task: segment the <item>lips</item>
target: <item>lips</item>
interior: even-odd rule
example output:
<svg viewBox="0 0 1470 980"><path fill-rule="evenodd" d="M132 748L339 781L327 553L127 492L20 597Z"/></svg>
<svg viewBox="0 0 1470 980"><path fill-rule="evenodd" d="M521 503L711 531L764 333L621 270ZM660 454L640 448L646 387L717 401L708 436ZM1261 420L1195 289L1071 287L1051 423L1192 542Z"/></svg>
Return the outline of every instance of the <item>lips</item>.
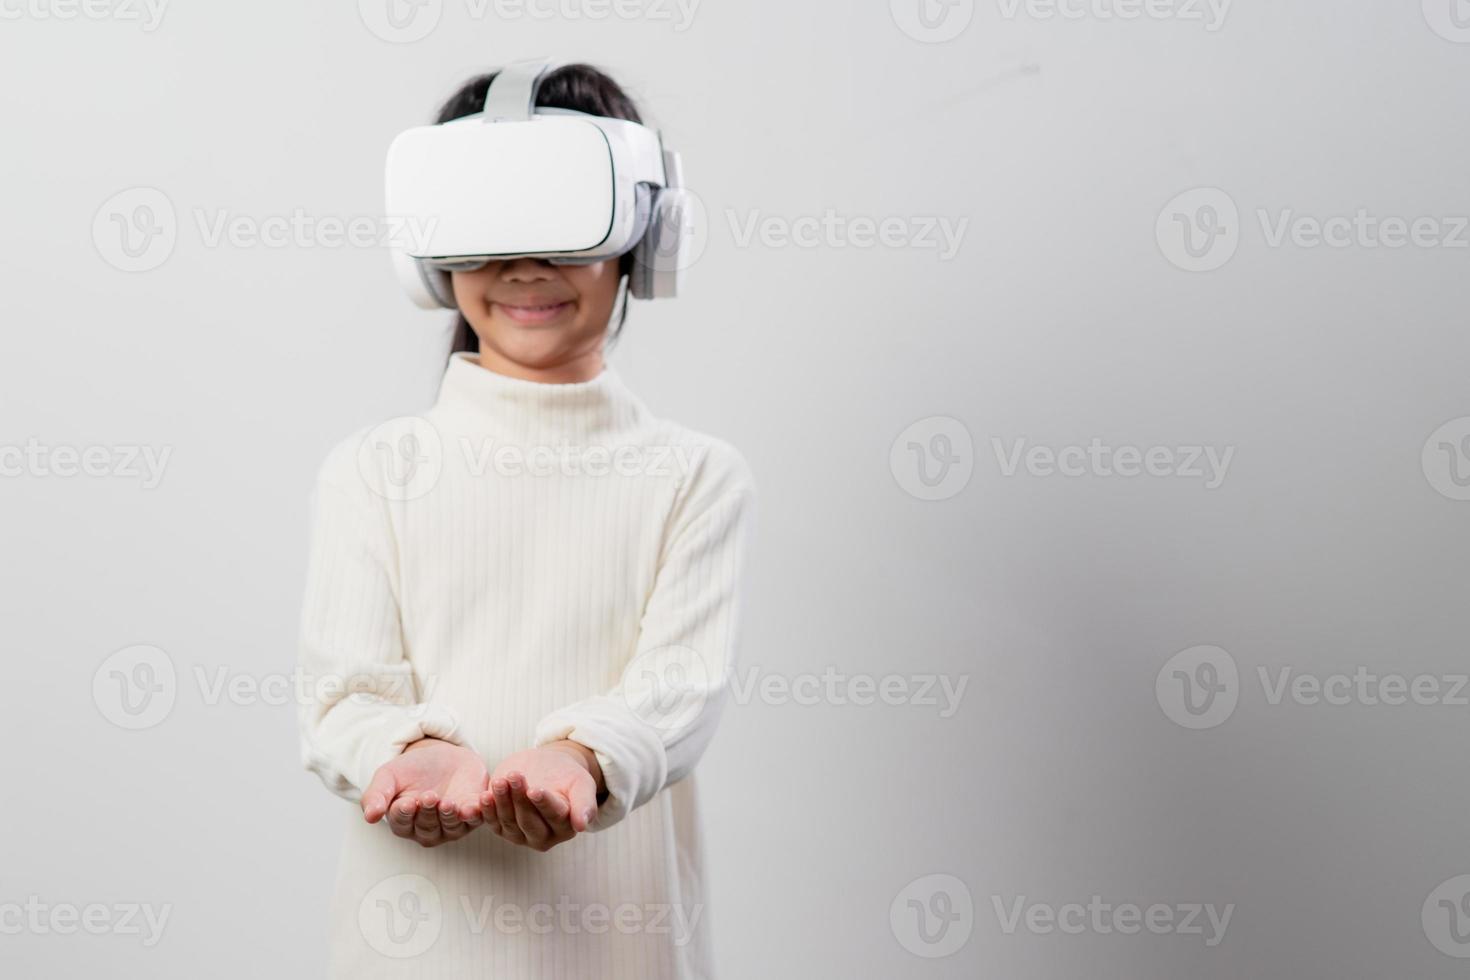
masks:
<svg viewBox="0 0 1470 980"><path fill-rule="evenodd" d="M555 319L574 305L571 301L529 304L514 304L497 301L494 305L504 312L506 316L517 322L531 324L548 322Z"/></svg>

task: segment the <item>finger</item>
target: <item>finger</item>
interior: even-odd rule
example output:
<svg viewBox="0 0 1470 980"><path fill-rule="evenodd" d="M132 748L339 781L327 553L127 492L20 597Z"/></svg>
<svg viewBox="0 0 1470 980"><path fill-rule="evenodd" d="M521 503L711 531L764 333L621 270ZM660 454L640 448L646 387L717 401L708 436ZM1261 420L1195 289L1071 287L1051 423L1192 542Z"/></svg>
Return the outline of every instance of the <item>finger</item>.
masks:
<svg viewBox="0 0 1470 980"><path fill-rule="evenodd" d="M571 811L570 805L562 794L556 791L548 791L540 787L534 787L527 790L527 799L535 808L554 836L561 839L569 839L575 832L569 819Z"/></svg>
<svg viewBox="0 0 1470 980"><path fill-rule="evenodd" d="M438 812L439 820L443 831L446 836L453 834L457 835L467 830L461 817L459 805L447 799L439 803Z"/></svg>
<svg viewBox="0 0 1470 980"><path fill-rule="evenodd" d="M511 773L509 779L516 821L526 839L533 845L543 844L552 836L552 832L535 807L526 796L527 788L524 777L517 773Z"/></svg>
<svg viewBox="0 0 1470 980"><path fill-rule="evenodd" d="M581 833L586 831L595 817L597 810L595 786L590 778L584 782L576 782L571 788L568 802L572 827L576 832Z"/></svg>
<svg viewBox="0 0 1470 980"><path fill-rule="evenodd" d="M488 786L478 797L478 811L486 825L497 822L495 818L495 797L493 792Z"/></svg>
<svg viewBox="0 0 1470 980"><path fill-rule="evenodd" d="M389 766L381 766L375 773L369 785L362 795L361 804L365 819L370 823L376 823L385 815L391 802L398 792L397 780L394 772Z"/></svg>
<svg viewBox="0 0 1470 980"><path fill-rule="evenodd" d="M419 810L414 822L414 835L421 845L430 846L442 841L442 826L439 819L437 794L429 791L421 797Z"/></svg>
<svg viewBox="0 0 1470 980"><path fill-rule="evenodd" d="M503 778L492 780L492 800L501 836L512 842L524 843L525 839L517 822L508 781Z"/></svg>
<svg viewBox="0 0 1470 980"><path fill-rule="evenodd" d="M477 796L467 801L459 803L455 809L460 824L467 830L480 826L484 821L483 815L478 797Z"/></svg>
<svg viewBox="0 0 1470 980"><path fill-rule="evenodd" d="M417 831L434 832L440 829L437 810L438 798L436 793L426 792L419 797L419 808L414 825Z"/></svg>
<svg viewBox="0 0 1470 980"><path fill-rule="evenodd" d="M393 833L399 837L412 838L414 822L418 809L417 797L411 793L405 793L393 801L388 811L388 823Z"/></svg>
<svg viewBox="0 0 1470 980"><path fill-rule="evenodd" d="M498 836L501 832L500 822L498 818L493 790L488 788L479 796L479 811L484 826Z"/></svg>

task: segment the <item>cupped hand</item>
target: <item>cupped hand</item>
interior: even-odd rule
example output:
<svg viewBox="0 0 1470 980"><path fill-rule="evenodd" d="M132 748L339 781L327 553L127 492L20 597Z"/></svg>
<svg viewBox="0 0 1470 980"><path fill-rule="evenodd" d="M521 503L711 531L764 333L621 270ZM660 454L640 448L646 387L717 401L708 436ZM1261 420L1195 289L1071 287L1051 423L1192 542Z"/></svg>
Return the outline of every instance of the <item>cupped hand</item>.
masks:
<svg viewBox="0 0 1470 980"><path fill-rule="evenodd" d="M481 795L480 803L486 825L505 840L543 852L569 840L587 829L596 813L601 771L594 754L584 746L565 740L512 754L496 767L490 778L490 789Z"/></svg>
<svg viewBox="0 0 1470 980"><path fill-rule="evenodd" d="M483 821L479 798L489 784L485 764L474 750L437 739L425 738L409 744L401 754L379 768L362 796L361 805L366 822L376 823L386 815L389 827L395 835L432 847L462 838Z"/></svg>

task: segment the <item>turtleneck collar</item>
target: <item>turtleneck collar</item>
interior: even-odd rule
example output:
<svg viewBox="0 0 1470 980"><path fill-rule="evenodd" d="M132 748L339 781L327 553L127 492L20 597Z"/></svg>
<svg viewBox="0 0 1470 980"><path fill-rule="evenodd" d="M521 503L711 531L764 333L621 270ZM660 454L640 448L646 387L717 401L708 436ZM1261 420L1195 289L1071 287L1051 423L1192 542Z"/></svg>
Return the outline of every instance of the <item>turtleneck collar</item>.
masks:
<svg viewBox="0 0 1470 980"><path fill-rule="evenodd" d="M630 430L646 419L648 411L611 366L605 364L601 373L586 382L546 383L511 377L481 367L475 352L459 351L452 355L440 387L438 404L467 413L485 427L508 439L580 440Z"/></svg>

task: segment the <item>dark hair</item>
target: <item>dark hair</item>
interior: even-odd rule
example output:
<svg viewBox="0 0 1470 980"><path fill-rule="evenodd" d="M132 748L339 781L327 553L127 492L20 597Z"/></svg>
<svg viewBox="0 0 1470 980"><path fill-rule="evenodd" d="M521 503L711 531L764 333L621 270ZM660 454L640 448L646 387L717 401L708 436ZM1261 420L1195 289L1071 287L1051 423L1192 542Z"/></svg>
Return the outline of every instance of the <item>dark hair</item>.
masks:
<svg viewBox="0 0 1470 980"><path fill-rule="evenodd" d="M634 102L618 83L597 68L585 63L574 63L557 67L543 75L537 88L535 106L570 109L597 115L618 118L641 124L642 119ZM490 84L499 72L495 71L475 77L463 84L441 107L434 122L442 123L481 112ZM479 339L462 313L458 313L450 352L479 351ZM625 294L619 321L610 334L611 341L616 341L626 322L628 298ZM625 276L631 272L633 257L629 251L619 258L619 274Z"/></svg>

